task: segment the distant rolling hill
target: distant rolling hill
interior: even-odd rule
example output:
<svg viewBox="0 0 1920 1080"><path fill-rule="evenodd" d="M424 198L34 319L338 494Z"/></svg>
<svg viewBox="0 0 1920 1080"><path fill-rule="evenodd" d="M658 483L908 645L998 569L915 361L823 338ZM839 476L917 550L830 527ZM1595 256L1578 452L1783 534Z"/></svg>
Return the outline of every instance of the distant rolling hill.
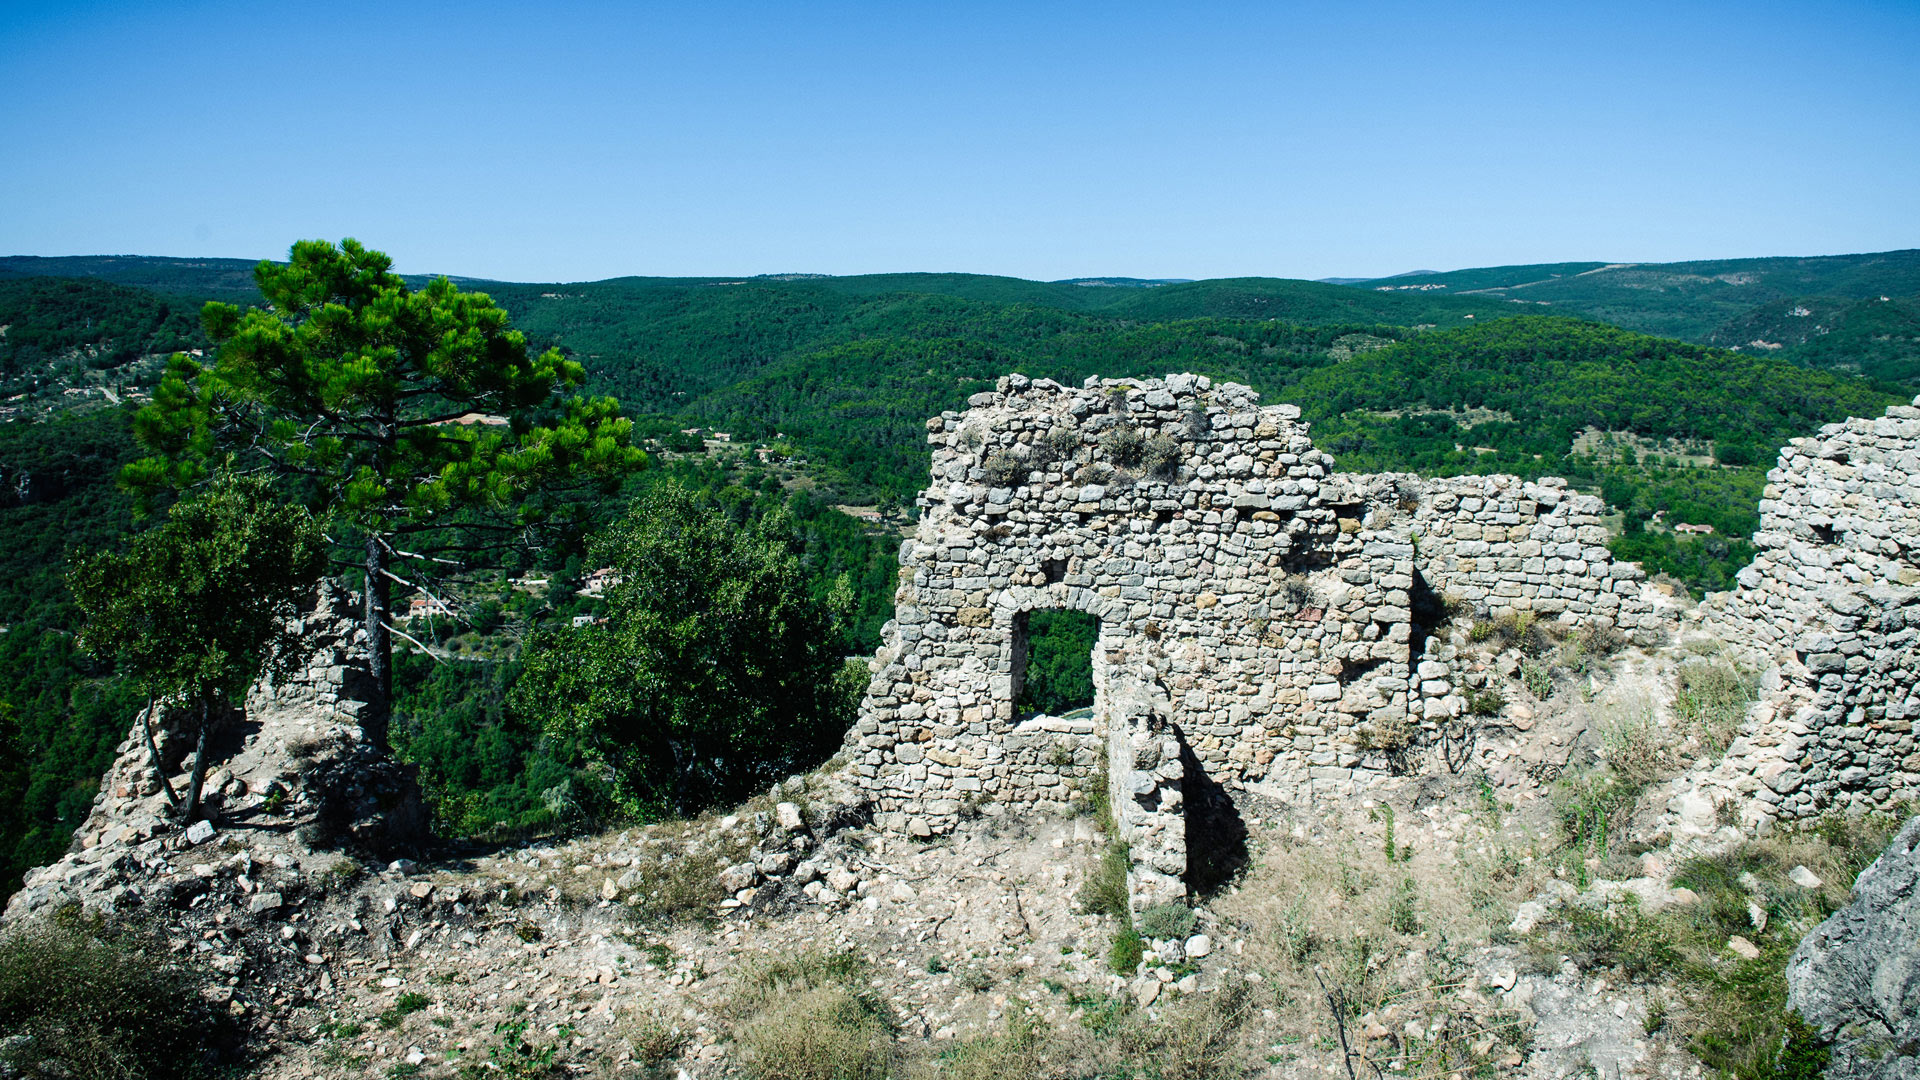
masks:
<svg viewBox="0 0 1920 1080"><path fill-rule="evenodd" d="M1126 317L1167 318L1223 317L1282 318L1303 322L1351 322L1454 325L1467 318L1509 313L1520 306L1495 298L1375 293L1368 295L1321 282L1276 278L1248 278L1181 281L1172 279L1086 278L1044 282L1003 276L955 273L902 273L839 276L800 274L689 278L625 277L574 283L521 283L454 277L465 286L526 298L546 295L653 296L660 290L697 293L743 288L781 292L800 300L823 294L869 297L897 294L943 296L1000 303L1023 303L1069 311L1104 312ZM0 256L0 280L33 277L89 278L187 296L245 300L255 296L252 278L253 261L238 259L185 259L151 256ZM430 275L406 275L422 282Z"/></svg>
<svg viewBox="0 0 1920 1080"><path fill-rule="evenodd" d="M40 277L90 279L198 298L250 299L258 296L253 281L253 270L258 260L220 258L199 259L141 256L0 256L0 280Z"/></svg>
<svg viewBox="0 0 1920 1080"><path fill-rule="evenodd" d="M1920 378L1920 248L1852 255L1742 259L1652 264L1581 262L1479 268L1363 281L1346 287L1382 295L1419 295L1523 301L1558 314L1578 315L1634 330L1696 342L1771 353L1781 359L1861 373L1913 386Z"/></svg>

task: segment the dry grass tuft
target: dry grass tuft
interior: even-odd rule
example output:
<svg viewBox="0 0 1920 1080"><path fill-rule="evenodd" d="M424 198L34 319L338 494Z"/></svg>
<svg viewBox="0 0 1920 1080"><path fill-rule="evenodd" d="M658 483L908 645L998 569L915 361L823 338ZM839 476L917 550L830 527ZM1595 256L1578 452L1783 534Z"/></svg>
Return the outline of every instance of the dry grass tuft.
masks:
<svg viewBox="0 0 1920 1080"><path fill-rule="evenodd" d="M1503 935L1518 902L1531 895L1547 866L1494 835L1480 845L1485 855L1464 846L1461 864L1430 863L1428 855L1415 850L1411 861L1389 860L1378 841L1343 835L1320 841L1274 838L1238 894L1214 902L1215 913L1246 933L1245 963L1263 973L1279 1044L1337 1045L1328 994L1338 1000L1362 1076L1376 1065L1388 1076L1443 1077L1463 1069L1469 1076L1527 1038L1525 1026L1490 1000L1454 992L1469 976L1465 957L1477 945ZM1362 1033L1376 1021L1385 1034L1370 1040ZM1409 1034L1408 1021L1418 1021L1419 1036Z"/></svg>
<svg viewBox="0 0 1920 1080"><path fill-rule="evenodd" d="M881 1080L894 1075L899 1063L895 1045L895 1021L889 1005L867 984L868 964L855 953L802 952L769 960L743 973L730 1008L740 1019L734 1033L741 1050L741 1074L751 1080Z"/></svg>

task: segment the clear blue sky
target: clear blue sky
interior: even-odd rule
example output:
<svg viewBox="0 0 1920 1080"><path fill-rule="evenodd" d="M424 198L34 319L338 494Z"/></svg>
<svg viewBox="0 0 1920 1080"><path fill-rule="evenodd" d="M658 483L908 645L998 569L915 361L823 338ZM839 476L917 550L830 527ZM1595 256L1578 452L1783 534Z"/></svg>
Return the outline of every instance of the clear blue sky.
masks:
<svg viewBox="0 0 1920 1080"><path fill-rule="evenodd" d="M355 236L394 255L401 269L527 280L778 272L970 271L1024 276L1369 276L1415 269L1585 259L1632 261L1864 251L1920 246L1920 3L1288 4L826 3L546 4L0 3L0 253L277 256L296 238Z"/></svg>

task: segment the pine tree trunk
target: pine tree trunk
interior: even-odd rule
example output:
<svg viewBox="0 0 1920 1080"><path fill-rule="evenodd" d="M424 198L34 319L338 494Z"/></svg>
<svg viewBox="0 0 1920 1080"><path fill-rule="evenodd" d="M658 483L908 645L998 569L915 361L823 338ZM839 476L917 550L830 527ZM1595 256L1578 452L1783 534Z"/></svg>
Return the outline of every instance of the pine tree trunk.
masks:
<svg viewBox="0 0 1920 1080"><path fill-rule="evenodd" d="M366 540L365 628L367 635L371 673L374 684L374 700L369 703L361 724L368 739L382 749L387 748L392 687L391 639L389 629L389 580L386 576L387 552L377 536L370 534Z"/></svg>
<svg viewBox="0 0 1920 1080"><path fill-rule="evenodd" d="M190 776L187 806L184 820L190 823L197 819L201 806L202 791L205 775L206 759L211 723L209 702L203 699L201 703L201 720L193 763Z"/></svg>
<svg viewBox="0 0 1920 1080"><path fill-rule="evenodd" d="M179 800L165 771L152 730L152 720L158 705L150 695L147 709L141 714L145 744L149 754L150 765L159 780L169 806L178 808Z"/></svg>

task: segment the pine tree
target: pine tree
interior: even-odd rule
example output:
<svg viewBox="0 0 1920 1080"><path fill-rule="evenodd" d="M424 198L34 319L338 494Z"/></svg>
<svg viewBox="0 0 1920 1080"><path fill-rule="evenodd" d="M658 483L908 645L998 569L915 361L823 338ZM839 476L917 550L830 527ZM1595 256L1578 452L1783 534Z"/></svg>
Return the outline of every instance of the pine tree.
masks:
<svg viewBox="0 0 1920 1080"><path fill-rule="evenodd" d="M365 723L369 739L384 745L392 683L388 597L398 539L425 531L461 550L509 540L573 507L573 486L593 481L608 486L646 463L614 398L577 395L585 370L553 349L535 354L490 296L461 290L444 277L416 290L391 271L390 257L350 240L296 242L286 265L263 261L254 274L267 305L243 312L231 304L208 303L201 318L216 348L209 363L178 353L134 428L152 454L125 469L123 483L144 494L195 486L218 468L272 473L348 534L358 536L366 578L364 620L379 692Z"/></svg>

